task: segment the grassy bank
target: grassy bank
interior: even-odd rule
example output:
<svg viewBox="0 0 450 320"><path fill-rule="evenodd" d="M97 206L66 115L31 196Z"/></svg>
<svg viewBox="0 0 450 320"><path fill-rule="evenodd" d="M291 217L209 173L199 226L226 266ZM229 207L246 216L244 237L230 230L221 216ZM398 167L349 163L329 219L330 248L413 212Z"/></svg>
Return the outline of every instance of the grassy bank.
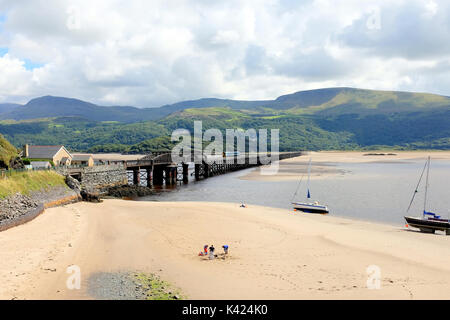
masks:
<svg viewBox="0 0 450 320"><path fill-rule="evenodd" d="M17 149L9 143L9 141L4 138L2 134L0 134L0 166L3 167L9 167L9 166L11 159L17 156Z"/></svg>
<svg viewBox="0 0 450 320"><path fill-rule="evenodd" d="M53 171L25 171L23 172L18 172L12 173L12 175L2 179L0 179L0 199L4 198L10 195L18 193L24 194L28 194L32 191L43 190L47 189L50 187L56 186L65 185L65 180L63 176Z"/></svg>
<svg viewBox="0 0 450 320"><path fill-rule="evenodd" d="M152 274L138 273L133 275L134 277L134 281L138 284L140 288L144 293L147 300L176 300L183 299L183 297L178 289L173 287L172 285L165 281L161 280L158 276Z"/></svg>

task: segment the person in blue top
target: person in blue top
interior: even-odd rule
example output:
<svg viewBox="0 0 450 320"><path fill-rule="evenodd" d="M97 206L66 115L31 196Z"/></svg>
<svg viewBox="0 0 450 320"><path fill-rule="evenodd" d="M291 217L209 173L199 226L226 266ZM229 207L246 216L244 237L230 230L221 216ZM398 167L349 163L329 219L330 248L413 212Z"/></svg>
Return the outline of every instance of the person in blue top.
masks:
<svg viewBox="0 0 450 320"><path fill-rule="evenodd" d="M224 250L225 255L226 254L228 254L228 247L229 249L228 245L224 245L222 246Z"/></svg>

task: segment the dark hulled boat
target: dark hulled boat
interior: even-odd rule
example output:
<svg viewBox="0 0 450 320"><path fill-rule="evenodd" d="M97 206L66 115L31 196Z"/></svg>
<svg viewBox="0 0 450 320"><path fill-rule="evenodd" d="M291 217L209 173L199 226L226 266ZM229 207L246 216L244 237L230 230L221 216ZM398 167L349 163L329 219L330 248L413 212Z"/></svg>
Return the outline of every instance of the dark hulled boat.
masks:
<svg viewBox="0 0 450 320"><path fill-rule="evenodd" d="M405 219L409 226L414 227L420 229L420 231L428 233L433 233L437 230L444 231L448 235L450 235L450 222L448 219L434 218L413 217L405 216Z"/></svg>
<svg viewBox="0 0 450 320"><path fill-rule="evenodd" d="M422 232L429 233L435 233L436 230L444 231L446 235L450 235L450 219L444 219L440 216L432 212L428 212L426 209L427 205L427 199L429 179L430 157L428 159L423 169L409 206L407 211L409 211L414 200L415 196L418 192L419 187L425 170L427 170L425 187L424 206L422 217L418 217L406 216L404 217L407 223L407 225L412 227L417 228Z"/></svg>

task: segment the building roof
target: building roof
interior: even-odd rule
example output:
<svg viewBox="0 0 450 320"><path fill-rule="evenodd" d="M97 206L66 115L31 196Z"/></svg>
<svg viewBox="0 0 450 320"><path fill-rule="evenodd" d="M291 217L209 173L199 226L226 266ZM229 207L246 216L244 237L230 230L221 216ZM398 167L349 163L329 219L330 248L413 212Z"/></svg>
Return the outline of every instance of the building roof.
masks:
<svg viewBox="0 0 450 320"><path fill-rule="evenodd" d="M89 161L92 157L93 159L93 155L89 154L73 154L72 157L72 161Z"/></svg>
<svg viewBox="0 0 450 320"><path fill-rule="evenodd" d="M52 159L61 148L65 147L61 145L53 146L47 146L31 145L29 146L28 147L28 158L43 159Z"/></svg>

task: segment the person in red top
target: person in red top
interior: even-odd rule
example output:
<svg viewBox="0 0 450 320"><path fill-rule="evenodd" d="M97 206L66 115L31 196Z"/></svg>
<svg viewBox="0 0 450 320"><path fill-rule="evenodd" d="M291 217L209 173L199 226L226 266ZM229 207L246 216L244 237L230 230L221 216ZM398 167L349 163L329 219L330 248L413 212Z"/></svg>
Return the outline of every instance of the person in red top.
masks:
<svg viewBox="0 0 450 320"><path fill-rule="evenodd" d="M208 245L205 245L203 251L200 251L198 255L201 256L207 256L208 254Z"/></svg>

